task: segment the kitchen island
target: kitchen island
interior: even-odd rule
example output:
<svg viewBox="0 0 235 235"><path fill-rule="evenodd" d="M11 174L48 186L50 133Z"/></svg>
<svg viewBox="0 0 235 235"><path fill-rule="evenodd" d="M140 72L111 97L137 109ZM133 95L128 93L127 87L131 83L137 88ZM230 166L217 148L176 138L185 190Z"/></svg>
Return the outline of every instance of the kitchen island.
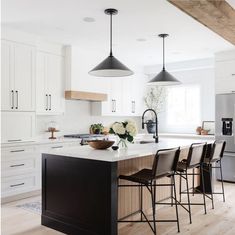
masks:
<svg viewBox="0 0 235 235"><path fill-rule="evenodd" d="M151 168L155 153L160 149L172 148L180 146L182 150L181 157L187 156L188 148L195 140L191 139L178 139L162 138L159 143L139 144L130 144L127 149L116 151L111 149L103 150L95 150L88 146L74 147L53 150L42 154L42 217L41 224L68 234L91 235L117 235L118 231L117 220L139 209L139 197L138 188L134 187L122 188L117 189L119 174L130 174L144 168ZM162 200L170 197L170 189L164 190L157 190L157 200ZM144 191L144 210L150 210L150 196ZM208 140L203 139L195 142L212 142L212 140ZM162 179L161 183L166 182L170 179Z"/></svg>

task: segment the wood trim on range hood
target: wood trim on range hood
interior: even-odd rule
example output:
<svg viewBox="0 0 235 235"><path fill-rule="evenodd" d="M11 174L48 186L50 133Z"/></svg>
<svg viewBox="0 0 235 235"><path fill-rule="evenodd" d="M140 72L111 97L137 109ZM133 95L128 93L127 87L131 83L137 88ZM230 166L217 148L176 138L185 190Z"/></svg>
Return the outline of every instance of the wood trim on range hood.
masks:
<svg viewBox="0 0 235 235"><path fill-rule="evenodd" d="M213 31L234 45L235 45L235 11L231 5L224 0L167 0L171 3L187 14Z"/></svg>
<svg viewBox="0 0 235 235"><path fill-rule="evenodd" d="M67 90L69 91L65 91L65 99L70 100L78 100L95 101L107 101L107 94L101 93L88 92L80 91L75 91Z"/></svg>

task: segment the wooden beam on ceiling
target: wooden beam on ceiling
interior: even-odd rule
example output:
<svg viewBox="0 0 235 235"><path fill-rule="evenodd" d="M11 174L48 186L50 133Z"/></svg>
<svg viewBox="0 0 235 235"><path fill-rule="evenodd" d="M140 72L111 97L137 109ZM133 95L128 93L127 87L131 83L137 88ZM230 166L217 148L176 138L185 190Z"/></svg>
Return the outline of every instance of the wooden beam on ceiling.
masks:
<svg viewBox="0 0 235 235"><path fill-rule="evenodd" d="M235 45L235 9L230 6L225 0L167 0L181 10L216 33L234 45Z"/></svg>

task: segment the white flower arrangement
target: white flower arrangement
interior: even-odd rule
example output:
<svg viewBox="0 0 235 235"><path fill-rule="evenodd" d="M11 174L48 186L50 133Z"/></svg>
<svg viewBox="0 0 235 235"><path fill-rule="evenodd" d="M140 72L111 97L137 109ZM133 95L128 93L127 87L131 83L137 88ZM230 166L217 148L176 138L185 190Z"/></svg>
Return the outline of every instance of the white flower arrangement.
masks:
<svg viewBox="0 0 235 235"><path fill-rule="evenodd" d="M128 121L120 122L116 122L112 124L110 128L109 133L117 135L120 139L122 139L127 140L127 141L132 143L134 139L134 137L137 133L137 128L135 122L131 120L126 120Z"/></svg>

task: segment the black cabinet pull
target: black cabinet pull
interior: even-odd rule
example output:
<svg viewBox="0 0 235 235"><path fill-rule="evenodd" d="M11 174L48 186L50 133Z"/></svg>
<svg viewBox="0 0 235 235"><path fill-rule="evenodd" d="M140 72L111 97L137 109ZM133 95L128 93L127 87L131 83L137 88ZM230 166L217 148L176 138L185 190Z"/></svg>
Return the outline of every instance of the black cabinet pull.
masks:
<svg viewBox="0 0 235 235"><path fill-rule="evenodd" d="M24 185L26 183L20 183L18 184L10 185L10 187L15 187Z"/></svg>
<svg viewBox="0 0 235 235"><path fill-rule="evenodd" d="M13 142L22 141L22 139L14 139L12 140L8 140L8 142Z"/></svg>
<svg viewBox="0 0 235 235"><path fill-rule="evenodd" d="M11 150L10 152L14 153L17 152L22 152L26 151L22 149L20 150Z"/></svg>
<svg viewBox="0 0 235 235"><path fill-rule="evenodd" d="M10 167L18 167L26 165L24 164L18 164L14 165L10 165Z"/></svg>
<svg viewBox="0 0 235 235"><path fill-rule="evenodd" d="M54 149L59 148L63 148L63 146L54 146L50 148Z"/></svg>
<svg viewBox="0 0 235 235"><path fill-rule="evenodd" d="M15 91L11 90L11 109L15 108L14 107L14 92Z"/></svg>
<svg viewBox="0 0 235 235"><path fill-rule="evenodd" d="M49 94L49 110L51 110L51 94Z"/></svg>
<svg viewBox="0 0 235 235"><path fill-rule="evenodd" d="M135 101L132 101L132 113L135 113Z"/></svg>
<svg viewBox="0 0 235 235"><path fill-rule="evenodd" d="M112 98L111 102L112 100L112 104L111 111L114 112L114 100Z"/></svg>
<svg viewBox="0 0 235 235"><path fill-rule="evenodd" d="M18 109L18 101L19 103L18 95L18 91L17 90L15 91L16 95L16 109Z"/></svg>
<svg viewBox="0 0 235 235"><path fill-rule="evenodd" d="M48 95L46 93L46 107L45 109L47 112L48 108Z"/></svg>
<svg viewBox="0 0 235 235"><path fill-rule="evenodd" d="M114 100L114 112L116 112L116 100Z"/></svg>

